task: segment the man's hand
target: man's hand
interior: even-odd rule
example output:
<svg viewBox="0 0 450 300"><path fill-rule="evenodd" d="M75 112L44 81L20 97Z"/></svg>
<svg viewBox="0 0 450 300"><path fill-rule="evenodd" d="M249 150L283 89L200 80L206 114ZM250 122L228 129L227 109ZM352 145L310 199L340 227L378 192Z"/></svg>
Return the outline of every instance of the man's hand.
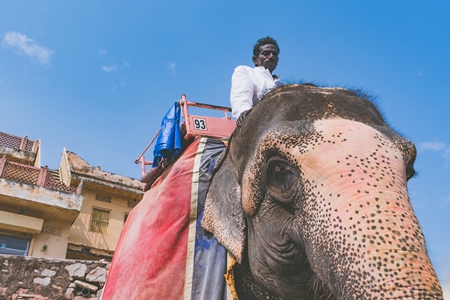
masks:
<svg viewBox="0 0 450 300"><path fill-rule="evenodd" d="M249 110L245 110L247 111L242 112L236 121L236 125L238 126L242 126L241 125L244 119L248 114L251 110L251 109Z"/></svg>

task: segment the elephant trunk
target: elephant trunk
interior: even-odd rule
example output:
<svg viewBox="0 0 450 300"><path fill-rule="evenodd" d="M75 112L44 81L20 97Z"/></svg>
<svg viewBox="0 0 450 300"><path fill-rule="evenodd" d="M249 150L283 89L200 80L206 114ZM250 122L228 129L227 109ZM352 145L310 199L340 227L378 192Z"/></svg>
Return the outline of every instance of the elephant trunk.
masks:
<svg viewBox="0 0 450 300"><path fill-rule="evenodd" d="M407 199L399 200L399 194L382 192L378 194L374 201L368 197L361 197L346 203L347 208L354 208L354 214L349 214L350 209L342 207L336 209L329 214L332 221L322 235L327 237L326 244L327 251L319 253L311 245L312 268L328 282L331 289L335 288L334 294L341 295L340 299L376 299L380 297L384 299L425 299L439 299L442 292L426 250L424 237Z"/></svg>
<svg viewBox="0 0 450 300"><path fill-rule="evenodd" d="M306 250L312 268L335 295L340 295L340 299L442 299L442 291L426 250L425 239L413 210L407 191L405 157L390 140L371 127L358 123L340 120L316 125L323 133L323 140L336 141L330 148L330 143L314 144L314 150L300 157L303 177L308 179L302 182L304 197L309 199L299 204L299 211L303 211L299 226L305 241ZM315 161L304 156L317 155L317 151L331 159ZM335 136L339 136L339 143Z"/></svg>

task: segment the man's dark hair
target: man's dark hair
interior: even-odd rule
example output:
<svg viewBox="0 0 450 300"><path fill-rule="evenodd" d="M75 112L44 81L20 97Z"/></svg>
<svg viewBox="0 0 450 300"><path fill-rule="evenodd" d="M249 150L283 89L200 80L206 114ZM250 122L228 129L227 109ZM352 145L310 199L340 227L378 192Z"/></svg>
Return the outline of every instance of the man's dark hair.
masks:
<svg viewBox="0 0 450 300"><path fill-rule="evenodd" d="M269 36L262 38L257 41L253 48L253 54L254 56L258 56L260 51L260 47L265 45L268 44L272 44L276 46L279 55L280 51L277 41Z"/></svg>

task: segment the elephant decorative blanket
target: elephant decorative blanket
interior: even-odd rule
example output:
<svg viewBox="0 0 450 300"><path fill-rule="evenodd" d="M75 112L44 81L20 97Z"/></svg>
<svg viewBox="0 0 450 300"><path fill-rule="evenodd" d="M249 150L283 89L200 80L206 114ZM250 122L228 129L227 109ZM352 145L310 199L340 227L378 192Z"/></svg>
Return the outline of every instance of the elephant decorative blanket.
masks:
<svg viewBox="0 0 450 300"><path fill-rule="evenodd" d="M200 226L200 221L203 214L204 204L213 168L218 157L226 146L219 140L202 138L194 141L174 164L159 178L155 182L150 190L146 192L143 199L130 213L121 235L102 296L102 300L113 299L231 299L224 278L227 266L227 252L210 233L204 231Z"/></svg>

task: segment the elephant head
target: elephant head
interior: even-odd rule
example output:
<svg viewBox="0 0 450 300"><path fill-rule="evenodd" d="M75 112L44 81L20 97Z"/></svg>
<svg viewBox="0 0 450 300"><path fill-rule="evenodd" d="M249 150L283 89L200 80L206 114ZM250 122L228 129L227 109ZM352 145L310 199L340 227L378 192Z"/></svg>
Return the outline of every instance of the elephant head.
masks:
<svg viewBox="0 0 450 300"><path fill-rule="evenodd" d="M426 249L425 240L408 195L407 182L415 173L413 166L416 154L414 144L391 129L373 104L354 92L338 88L320 88L304 85L288 85L273 90L257 104L232 136L229 148L216 170L208 192L202 226L233 254L241 267L244 281L238 291L249 297L292 299L405 299L443 299L442 291Z"/></svg>

